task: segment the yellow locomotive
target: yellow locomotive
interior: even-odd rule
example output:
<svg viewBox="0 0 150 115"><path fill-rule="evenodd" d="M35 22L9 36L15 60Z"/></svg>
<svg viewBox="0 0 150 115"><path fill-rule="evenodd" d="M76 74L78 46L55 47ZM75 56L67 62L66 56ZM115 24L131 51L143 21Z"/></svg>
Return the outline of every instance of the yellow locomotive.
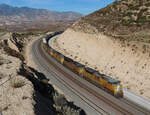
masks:
<svg viewBox="0 0 150 115"><path fill-rule="evenodd" d="M102 85L111 92L112 92L114 96L119 97L123 97L123 93L122 84L121 86L120 81L113 78L105 75L103 74L100 80L101 82L99 83L104 83L102 82L106 83Z"/></svg>
<svg viewBox="0 0 150 115"><path fill-rule="evenodd" d="M83 72L83 76L88 79L89 79L97 85L106 90L112 94L117 97L122 97L123 95L122 88L122 84L121 86L120 81L117 80L112 78L112 77L107 76L103 74L100 74L100 73L96 71L91 68L87 67L87 69L85 66L85 71Z"/></svg>
<svg viewBox="0 0 150 115"><path fill-rule="evenodd" d="M97 85L103 89L104 89L112 94L116 97L123 97L123 93L122 86L120 83L120 81L113 78L100 73L93 69L88 67L86 67L82 64L80 64L80 63L73 60L63 55L55 50L49 46L48 45L44 45L45 43L44 41L43 43L43 47L47 53L54 57L56 60L68 68L82 77L84 77L84 78L89 80L93 83Z"/></svg>
<svg viewBox="0 0 150 115"><path fill-rule="evenodd" d="M67 57L64 57L64 61L63 64L70 69L73 70L73 66L74 66L73 62L75 62L73 60Z"/></svg>
<svg viewBox="0 0 150 115"><path fill-rule="evenodd" d="M49 54L52 56L54 56L54 49L50 47L49 50Z"/></svg>
<svg viewBox="0 0 150 115"><path fill-rule="evenodd" d="M83 76L83 73L85 70L84 66L85 67L83 64L81 64L75 61L73 63L73 71L81 76Z"/></svg>
<svg viewBox="0 0 150 115"><path fill-rule="evenodd" d="M64 61L64 57L61 53L57 52L56 58L62 65Z"/></svg>

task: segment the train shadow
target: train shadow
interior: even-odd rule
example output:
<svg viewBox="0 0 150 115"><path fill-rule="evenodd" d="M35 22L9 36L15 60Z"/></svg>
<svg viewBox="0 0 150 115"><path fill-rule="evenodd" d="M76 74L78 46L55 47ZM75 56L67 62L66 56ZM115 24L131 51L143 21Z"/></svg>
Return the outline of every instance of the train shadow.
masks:
<svg viewBox="0 0 150 115"><path fill-rule="evenodd" d="M46 79L47 80L46 76L42 73L38 71L31 67L29 67L24 64L22 64L20 70L19 69L18 74L23 76L27 78L30 82L31 81L34 87L34 93L33 98L35 102L34 109L35 114L38 115L55 115L63 113L65 111L62 111L63 109L60 111L56 110L56 106L55 108L54 106L59 99L61 95L56 91L52 85L47 82L43 81L44 80ZM67 112L69 112L73 111L71 110L78 111L79 111L79 115L86 115L86 113L81 108L76 106L73 102L68 102L65 97L63 99L59 101L59 103L64 102L62 101L66 102L67 106L67 108L70 108L70 111ZM55 99L54 98L55 94L58 94L57 99L57 100L53 100ZM64 108L64 106L60 106L63 108Z"/></svg>
<svg viewBox="0 0 150 115"><path fill-rule="evenodd" d="M47 78L43 73L39 72L33 68L31 67L28 68L38 77L39 80L45 79L48 80L50 79L47 79Z"/></svg>

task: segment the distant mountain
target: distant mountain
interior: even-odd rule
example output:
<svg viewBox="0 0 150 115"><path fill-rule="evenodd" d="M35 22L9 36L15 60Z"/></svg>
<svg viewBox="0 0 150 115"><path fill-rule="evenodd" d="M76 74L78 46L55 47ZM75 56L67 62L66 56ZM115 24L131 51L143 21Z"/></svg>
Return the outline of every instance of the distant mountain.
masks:
<svg viewBox="0 0 150 115"><path fill-rule="evenodd" d="M51 11L43 9L36 9L25 7L14 7L4 4L0 4L0 16L18 16L31 19L34 20L32 19L37 19L41 18L42 19L57 20L75 20L81 17L82 15L78 13L74 12L61 12Z"/></svg>
<svg viewBox="0 0 150 115"><path fill-rule="evenodd" d="M61 12L51 11L43 9L37 9L25 7L13 7L6 4L0 4L0 27L2 26L6 28L8 28L8 26L16 25L29 24L37 23L41 22L45 23L46 22L50 24L50 21L52 21L54 26L54 22L59 22L59 21L61 22L74 21L78 19L83 16L82 14L74 12Z"/></svg>

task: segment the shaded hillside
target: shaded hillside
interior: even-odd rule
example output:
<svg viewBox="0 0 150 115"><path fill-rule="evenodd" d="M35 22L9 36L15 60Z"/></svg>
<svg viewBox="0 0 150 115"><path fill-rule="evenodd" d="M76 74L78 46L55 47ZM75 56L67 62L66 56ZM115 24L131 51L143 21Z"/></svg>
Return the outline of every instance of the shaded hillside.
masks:
<svg viewBox="0 0 150 115"><path fill-rule="evenodd" d="M14 7L4 4L0 4L0 29L11 31L28 30L28 29L33 30L35 29L40 30L38 29L47 30L51 29L49 30L59 29L59 28L63 29L74 22L75 20L79 19L82 15L78 13L74 12L61 12L51 11L43 9L36 9L25 7ZM65 27L60 27L63 26Z"/></svg>
<svg viewBox="0 0 150 115"><path fill-rule="evenodd" d="M128 39L128 38L133 39L138 39L142 40L142 38L149 38L150 34L147 33L149 33L150 25L150 1L148 0L120 0L122 1L117 1L108 6L93 13L87 16L82 18L77 22L74 24L72 28L75 30L81 30L87 33L95 33L102 32L107 35Z"/></svg>

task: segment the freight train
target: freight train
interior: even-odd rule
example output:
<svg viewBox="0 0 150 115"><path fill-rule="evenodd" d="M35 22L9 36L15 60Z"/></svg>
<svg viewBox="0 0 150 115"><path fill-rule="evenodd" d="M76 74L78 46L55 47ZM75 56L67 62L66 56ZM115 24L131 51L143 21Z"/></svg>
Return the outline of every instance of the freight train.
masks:
<svg viewBox="0 0 150 115"><path fill-rule="evenodd" d="M48 43L48 39L52 38L48 36L47 38L43 38L43 40L42 45L46 52L54 58L60 63L65 66L71 70L75 73L79 75L80 77L84 78L89 81L93 83L97 86L108 92L118 98L124 97L123 96L123 91L122 86L119 80L117 80L109 76L102 74L95 70L91 68L87 67L84 67L86 66L82 64L73 60L74 59L70 59L70 58L65 56L59 52L58 52L54 49L49 46Z"/></svg>

